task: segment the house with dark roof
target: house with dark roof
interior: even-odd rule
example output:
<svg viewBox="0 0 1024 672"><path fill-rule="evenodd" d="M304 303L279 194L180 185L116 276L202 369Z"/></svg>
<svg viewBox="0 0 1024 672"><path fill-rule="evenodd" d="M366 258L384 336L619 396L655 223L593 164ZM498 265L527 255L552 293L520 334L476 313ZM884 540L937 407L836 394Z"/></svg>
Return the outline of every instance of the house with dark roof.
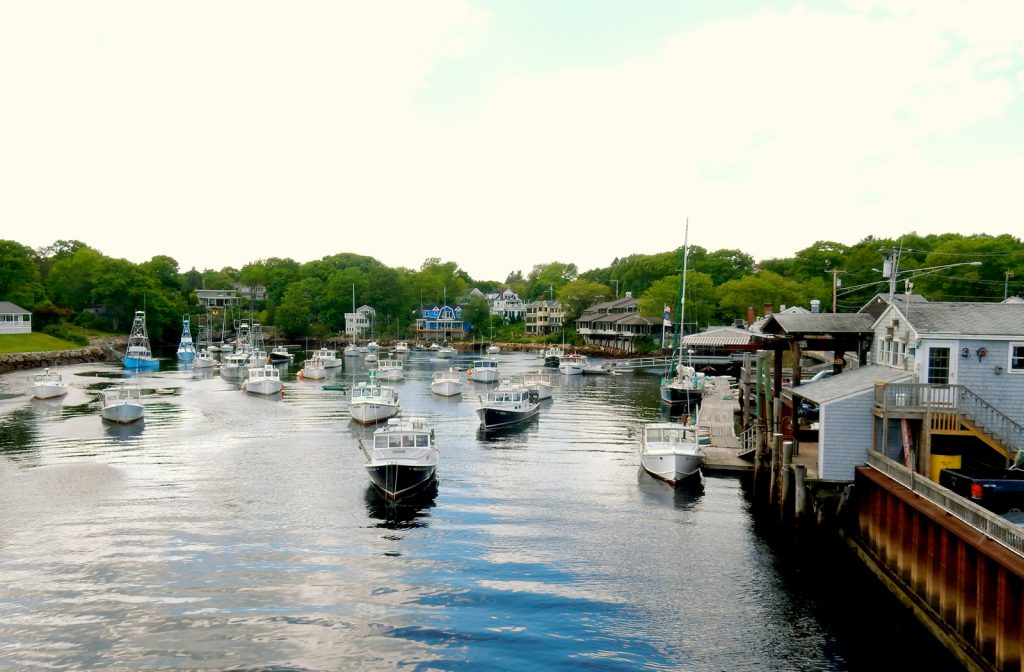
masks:
<svg viewBox="0 0 1024 672"><path fill-rule="evenodd" d="M816 413L819 471L821 478L852 481L855 467L865 462L869 449L901 462L936 481L940 468L952 466L1008 466L1024 447L1024 303L916 302L892 301L871 324L870 345L864 364L835 376L789 389L788 428L795 429L803 424L802 413L812 407ZM797 330L796 324L786 324L787 332ZM846 318L864 319L868 312Z"/></svg>
<svg viewBox="0 0 1024 672"><path fill-rule="evenodd" d="M636 339L651 336L654 323L638 314L638 302L629 291L623 299L598 303L586 308L576 322L577 334L583 336L585 344L631 352L635 350Z"/></svg>
<svg viewBox="0 0 1024 672"><path fill-rule="evenodd" d="M28 311L8 301L0 301L0 334L16 334L31 333L31 313Z"/></svg>

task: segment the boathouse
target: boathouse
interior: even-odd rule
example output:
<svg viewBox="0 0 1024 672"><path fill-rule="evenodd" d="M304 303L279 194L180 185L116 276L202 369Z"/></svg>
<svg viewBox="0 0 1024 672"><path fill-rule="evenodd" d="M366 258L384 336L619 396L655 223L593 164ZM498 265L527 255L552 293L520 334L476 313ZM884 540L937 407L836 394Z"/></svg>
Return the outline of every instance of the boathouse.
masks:
<svg viewBox="0 0 1024 672"><path fill-rule="evenodd" d="M8 301L0 301L0 334L22 334L31 332L31 313L28 311Z"/></svg>

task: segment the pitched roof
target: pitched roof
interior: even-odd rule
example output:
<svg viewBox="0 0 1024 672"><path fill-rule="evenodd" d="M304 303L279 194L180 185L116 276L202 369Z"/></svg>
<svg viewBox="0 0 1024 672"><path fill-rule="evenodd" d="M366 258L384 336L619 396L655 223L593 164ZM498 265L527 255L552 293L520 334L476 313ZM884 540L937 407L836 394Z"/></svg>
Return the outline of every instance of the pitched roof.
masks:
<svg viewBox="0 0 1024 672"><path fill-rule="evenodd" d="M684 345L702 347L719 347L733 345L748 345L754 337L753 333L747 330L734 327L724 326L710 329L703 332L687 335L682 338Z"/></svg>
<svg viewBox="0 0 1024 672"><path fill-rule="evenodd" d="M891 367L875 365L868 365L846 370L840 374L828 377L790 389L793 395L820 405L872 389L877 382L887 383L912 378L912 372Z"/></svg>
<svg viewBox="0 0 1024 672"><path fill-rule="evenodd" d="M8 301L0 301L0 313L7 314L30 314L30 312Z"/></svg>
<svg viewBox="0 0 1024 672"><path fill-rule="evenodd" d="M768 318L761 330L764 334L784 335L807 334L831 334L871 332L875 319L870 314L862 313L808 313L804 314L775 314Z"/></svg>
<svg viewBox="0 0 1024 672"><path fill-rule="evenodd" d="M902 315L919 336L988 336L1024 337L1024 303L933 302L898 307Z"/></svg>

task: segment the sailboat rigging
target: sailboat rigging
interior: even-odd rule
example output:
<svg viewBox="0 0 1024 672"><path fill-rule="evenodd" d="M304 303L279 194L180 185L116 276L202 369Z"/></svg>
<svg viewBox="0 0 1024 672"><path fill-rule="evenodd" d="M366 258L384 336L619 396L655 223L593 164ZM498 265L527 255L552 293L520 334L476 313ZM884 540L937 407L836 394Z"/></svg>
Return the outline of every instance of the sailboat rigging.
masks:
<svg viewBox="0 0 1024 672"><path fill-rule="evenodd" d="M682 333L685 323L686 288L688 256L688 218L686 223L682 256L683 265L679 301L679 326L673 330L673 343L668 376L662 379L660 387L661 401L671 406L692 406L697 404L702 397L704 384L704 375L696 372L692 365L692 357L684 364L682 355L683 343Z"/></svg>

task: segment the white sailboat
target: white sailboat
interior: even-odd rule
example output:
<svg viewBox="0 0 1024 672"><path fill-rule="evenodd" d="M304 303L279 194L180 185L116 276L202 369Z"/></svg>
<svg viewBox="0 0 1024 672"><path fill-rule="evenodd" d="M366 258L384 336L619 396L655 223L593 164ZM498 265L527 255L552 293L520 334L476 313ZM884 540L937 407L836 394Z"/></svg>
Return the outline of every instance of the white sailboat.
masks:
<svg viewBox="0 0 1024 672"><path fill-rule="evenodd" d="M683 346L682 338L685 325L685 308L688 250L688 219L684 235L682 278L679 303L679 323L674 333L669 377L662 378L660 386L660 396L662 402L672 407L682 407L691 408L698 404L703 394L704 380L703 374L698 374L689 363L684 364L682 353Z"/></svg>

